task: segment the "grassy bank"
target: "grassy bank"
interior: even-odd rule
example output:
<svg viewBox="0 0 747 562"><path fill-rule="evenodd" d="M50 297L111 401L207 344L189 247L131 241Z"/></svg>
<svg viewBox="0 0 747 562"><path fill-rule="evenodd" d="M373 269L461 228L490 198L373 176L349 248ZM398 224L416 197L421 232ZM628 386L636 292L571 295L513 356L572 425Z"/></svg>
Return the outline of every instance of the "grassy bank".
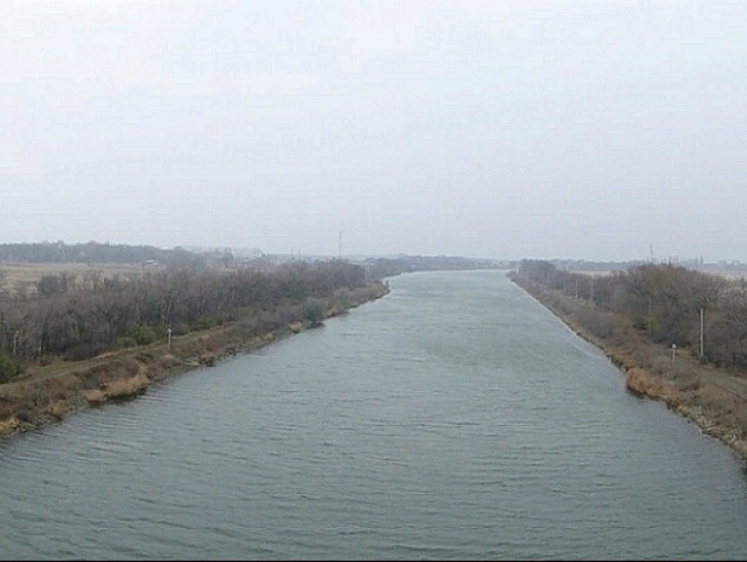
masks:
<svg viewBox="0 0 747 562"><path fill-rule="evenodd" d="M222 359L264 346L274 341L318 325L321 319L310 318L308 312L300 306L293 309L287 307L283 309L282 319L269 324L263 321L277 311L264 310L246 314L235 321L219 326L174 337L169 344L161 341L148 345L108 352L88 360L78 361L56 361L31 369L23 376L11 382L0 385L0 437L60 421L72 413L85 408L117 401L133 399L145 392L151 384L190 370L212 366ZM389 291L387 284L377 282L364 287L346 292L344 299L328 299L320 315L322 319L338 316L359 305L385 296Z"/></svg>
<svg viewBox="0 0 747 562"><path fill-rule="evenodd" d="M676 350L673 358L672 348L652 343L645 334L634 328L628 318L594 305L586 300L576 299L522 277L512 275L512 280L556 315L577 334L600 348L613 363L620 368L625 377L626 389L636 396L662 401L672 410L694 422L703 432L720 440L731 448L742 460L747 461L747 381L733 373L699 362L691 350L684 349Z"/></svg>

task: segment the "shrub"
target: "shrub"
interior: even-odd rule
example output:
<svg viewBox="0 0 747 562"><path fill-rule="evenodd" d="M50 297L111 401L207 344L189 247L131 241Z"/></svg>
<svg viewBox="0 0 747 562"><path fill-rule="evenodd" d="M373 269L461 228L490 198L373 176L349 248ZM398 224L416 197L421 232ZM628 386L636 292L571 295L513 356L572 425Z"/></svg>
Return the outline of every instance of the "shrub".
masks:
<svg viewBox="0 0 747 562"><path fill-rule="evenodd" d="M138 345L136 340L134 338L127 336L124 336L117 338L115 344L117 348L123 349L135 347Z"/></svg>
<svg viewBox="0 0 747 562"><path fill-rule="evenodd" d="M127 336L135 340L138 345L147 345L156 341L156 335L153 329L146 326L138 325L134 325L127 331Z"/></svg>
<svg viewBox="0 0 747 562"><path fill-rule="evenodd" d="M312 326L316 326L320 324L324 318L324 309L321 302L317 299L309 299L305 302L303 314L304 314L304 318L310 322Z"/></svg>
<svg viewBox="0 0 747 562"><path fill-rule="evenodd" d="M335 301L343 308L346 309L352 307L354 303L352 295L349 289L343 288L335 291L334 296Z"/></svg>
<svg viewBox="0 0 747 562"><path fill-rule="evenodd" d="M670 358L662 356L656 357L652 360L651 371L656 375L662 376L670 374L672 370L672 362Z"/></svg>
<svg viewBox="0 0 747 562"><path fill-rule="evenodd" d="M130 398L145 392L150 382L148 378L145 374L137 374L127 378L114 380L107 383L104 390L105 395L114 400L118 400Z"/></svg>
<svg viewBox="0 0 747 562"><path fill-rule="evenodd" d="M202 316L196 321L196 326L198 330L204 330L209 329L216 326L216 322L213 318L206 316Z"/></svg>
<svg viewBox="0 0 747 562"><path fill-rule="evenodd" d="M18 374L19 370L17 366L14 362L8 355L4 354L0 354L0 383L8 382Z"/></svg>

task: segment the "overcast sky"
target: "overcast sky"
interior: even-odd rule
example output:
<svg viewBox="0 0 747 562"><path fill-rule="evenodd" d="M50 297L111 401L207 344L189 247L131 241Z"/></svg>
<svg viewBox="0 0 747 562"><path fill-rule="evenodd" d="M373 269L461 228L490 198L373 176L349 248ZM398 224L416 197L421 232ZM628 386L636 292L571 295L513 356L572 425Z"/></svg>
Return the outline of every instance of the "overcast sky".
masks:
<svg viewBox="0 0 747 562"><path fill-rule="evenodd" d="M257 247L266 252L332 255L342 254L442 254L498 258L561 258L621 260L672 257L747 261L747 1L728 1L404 1L254 2L24 1L0 0L0 242L86 241L173 246Z"/></svg>

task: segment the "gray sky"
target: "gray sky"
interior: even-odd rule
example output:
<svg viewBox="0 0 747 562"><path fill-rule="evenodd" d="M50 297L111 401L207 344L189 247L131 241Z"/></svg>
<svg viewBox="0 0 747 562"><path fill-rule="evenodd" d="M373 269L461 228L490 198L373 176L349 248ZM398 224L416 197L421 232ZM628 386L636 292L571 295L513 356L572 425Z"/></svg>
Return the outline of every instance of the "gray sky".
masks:
<svg viewBox="0 0 747 562"><path fill-rule="evenodd" d="M336 254L341 230L343 254L444 254L512 259L530 257L622 260L664 256L747 261L747 1L428 1L250 2L18 1L0 0L0 242L90 241L133 244L256 247L270 253Z"/></svg>

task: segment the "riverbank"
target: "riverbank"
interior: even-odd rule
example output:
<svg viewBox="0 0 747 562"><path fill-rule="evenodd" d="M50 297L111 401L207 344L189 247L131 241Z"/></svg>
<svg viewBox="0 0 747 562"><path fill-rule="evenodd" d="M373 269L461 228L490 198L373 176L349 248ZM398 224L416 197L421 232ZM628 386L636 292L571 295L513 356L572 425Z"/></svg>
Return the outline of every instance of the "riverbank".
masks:
<svg viewBox="0 0 747 562"><path fill-rule="evenodd" d="M59 361L30 369L27 373L11 382L0 385L0 438L64 420L71 414L86 408L134 398L144 393L152 384L191 370L210 367L223 359L259 348L278 340L318 326L320 321L308 319L301 305L291 312L286 307L283 320L265 325L262 314L248 315L220 326L173 337L171 341L108 352L89 360L77 361ZM362 304L384 297L389 291L388 283L376 282L364 287L346 292L344 298L328 300L321 316L326 319L341 315ZM273 311L263 311L265 317Z"/></svg>
<svg viewBox="0 0 747 562"><path fill-rule="evenodd" d="M595 306L585 300L572 298L517 275L510 275L511 280L553 313L578 335L598 347L624 373L626 388L635 396L663 401L670 409L692 421L705 433L719 440L731 448L743 461L747 462L747 381L736 375L709 365L700 363L690 350L675 350L652 343L632 326L626 317Z"/></svg>

